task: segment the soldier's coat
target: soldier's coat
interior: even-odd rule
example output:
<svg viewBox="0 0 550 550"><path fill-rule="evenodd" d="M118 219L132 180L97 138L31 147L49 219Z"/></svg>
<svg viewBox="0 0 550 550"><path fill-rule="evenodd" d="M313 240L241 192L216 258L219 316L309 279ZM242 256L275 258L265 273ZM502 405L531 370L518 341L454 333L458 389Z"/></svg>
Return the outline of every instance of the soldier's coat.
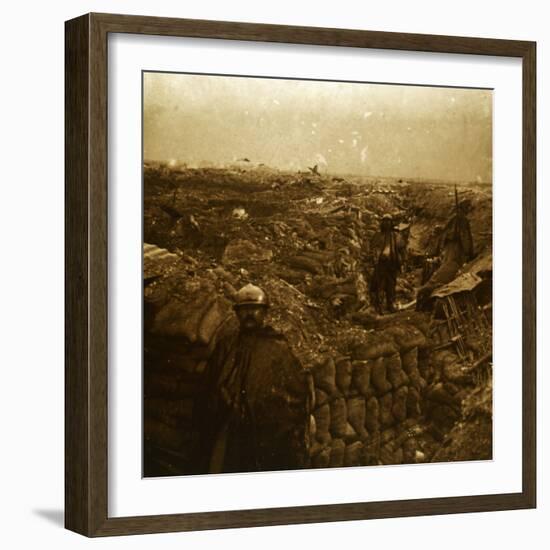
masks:
<svg viewBox="0 0 550 550"><path fill-rule="evenodd" d="M259 471L304 468L308 466L307 431L310 408L307 372L291 351L285 338L269 327L249 333L236 332L221 339L209 359L202 394L198 399L195 417L202 435L199 447L201 473Z"/></svg>

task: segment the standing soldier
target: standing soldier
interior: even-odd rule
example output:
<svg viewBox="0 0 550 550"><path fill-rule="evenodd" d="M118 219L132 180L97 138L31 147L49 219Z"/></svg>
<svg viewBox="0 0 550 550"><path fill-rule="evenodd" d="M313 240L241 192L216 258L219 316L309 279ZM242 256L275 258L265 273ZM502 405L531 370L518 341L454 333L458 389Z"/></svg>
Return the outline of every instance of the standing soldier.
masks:
<svg viewBox="0 0 550 550"><path fill-rule="evenodd" d="M378 314L383 314L382 304L383 300L382 294L385 294L387 310L391 313L395 311L395 290L398 272L400 271L404 258L405 248L403 240L399 234L394 228L392 215L386 214L381 218L380 228L380 232L376 234L373 240L372 247L376 264L370 282L370 292L372 302Z"/></svg>
<svg viewBox="0 0 550 550"><path fill-rule="evenodd" d="M200 473L242 472L304 468L308 466L308 431L311 400L307 372L293 354L285 338L264 323L269 304L265 292L259 287L249 284L237 291L234 308L239 322L239 330L219 340L208 362L204 389L198 400L196 418L201 434L199 448Z"/></svg>
<svg viewBox="0 0 550 550"><path fill-rule="evenodd" d="M417 310L430 309L430 296L435 289L452 281L457 275L463 265L474 258L474 247L470 224L467 216L472 205L466 198L459 202L457 190L455 185L455 207L454 212L441 233L436 253L439 258L439 267L417 292Z"/></svg>

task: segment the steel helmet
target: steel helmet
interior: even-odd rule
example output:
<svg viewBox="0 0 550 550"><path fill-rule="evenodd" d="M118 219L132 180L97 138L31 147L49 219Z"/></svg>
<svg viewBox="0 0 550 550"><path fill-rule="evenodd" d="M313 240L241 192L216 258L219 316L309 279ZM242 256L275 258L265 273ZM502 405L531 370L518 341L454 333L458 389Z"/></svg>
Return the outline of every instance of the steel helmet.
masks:
<svg viewBox="0 0 550 550"><path fill-rule="evenodd" d="M257 305L261 306L268 307L268 299L266 293L259 287L251 284L247 284L247 285L241 288L235 295L235 307L246 305Z"/></svg>

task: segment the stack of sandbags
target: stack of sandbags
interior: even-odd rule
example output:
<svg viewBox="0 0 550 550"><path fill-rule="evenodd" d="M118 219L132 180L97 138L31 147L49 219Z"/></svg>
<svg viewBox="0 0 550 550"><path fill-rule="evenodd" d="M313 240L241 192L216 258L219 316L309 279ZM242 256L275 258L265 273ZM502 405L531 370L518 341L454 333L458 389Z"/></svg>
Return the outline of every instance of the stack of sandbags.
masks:
<svg viewBox="0 0 550 550"><path fill-rule="evenodd" d="M144 441L149 467L153 462L164 464L161 468L154 471L159 475L185 473L189 468L189 463L193 450L193 442L196 438L193 425L193 408L195 399L201 387L202 373L205 369L206 359L194 349L180 340L164 337L148 335L145 341L145 364L143 384L144 404ZM166 464L169 455L170 468L165 472Z"/></svg>
<svg viewBox="0 0 550 550"><path fill-rule="evenodd" d="M205 366L205 361L201 361L197 360L195 367L196 373L187 372L183 370L171 369L167 369L147 368L144 374L144 396L159 399L181 399L189 397L194 397L197 393L199 385L199 375Z"/></svg>
<svg viewBox="0 0 550 550"><path fill-rule="evenodd" d="M158 464L154 469L155 474L162 475L188 472L192 445L196 437L192 414L193 403L199 392L208 358L216 341L216 335L233 315L230 301L226 297L223 285L231 275L221 268L216 272L207 270L191 275L187 268L191 265L183 254L170 254L153 246L146 246L144 259L146 274L153 281L147 284L144 295L144 377L143 382L144 404L144 443L147 465ZM170 261L174 269L161 270Z"/></svg>
<svg viewBox="0 0 550 550"><path fill-rule="evenodd" d="M229 302L210 287L197 288L195 293L182 299L174 299L165 304L157 314L153 322L152 333L167 336L184 338L188 343L209 346L216 332L231 313L231 308Z"/></svg>
<svg viewBox="0 0 550 550"><path fill-rule="evenodd" d="M355 338L347 356L327 356L314 367L313 371L316 399L316 404L313 412L317 428L315 439L311 448L312 466L317 467L334 467L376 464L395 464L415 462L417 446L414 431L423 412L422 405L426 382L420 373L418 349L426 346L426 337L414 326L400 325L377 331L366 332Z"/></svg>
<svg viewBox="0 0 550 550"><path fill-rule="evenodd" d="M316 432L311 447L312 466L317 468L334 467L341 467L345 465L360 465L362 461L362 453L363 445L360 440L368 436L364 426L364 400L356 396L350 397L350 390L352 382L352 364L348 357L337 357L336 362L332 356L328 355L317 364L312 371L315 388L315 407L313 412L316 428Z"/></svg>
<svg viewBox="0 0 550 550"><path fill-rule="evenodd" d="M177 254L169 252L168 250L149 243L143 243L143 276L144 280L149 280L169 274L173 269L177 269L180 258Z"/></svg>
<svg viewBox="0 0 550 550"><path fill-rule="evenodd" d="M156 397L154 398L148 397L144 399L144 425L145 437L158 446L175 450L184 449L185 443L189 443L191 439L193 403L193 398L189 397L178 399L168 399Z"/></svg>
<svg viewBox="0 0 550 550"><path fill-rule="evenodd" d="M379 463L387 465L392 464L415 463L419 461L419 457L417 437L423 431L413 418L407 420L383 431L380 438L380 454Z"/></svg>

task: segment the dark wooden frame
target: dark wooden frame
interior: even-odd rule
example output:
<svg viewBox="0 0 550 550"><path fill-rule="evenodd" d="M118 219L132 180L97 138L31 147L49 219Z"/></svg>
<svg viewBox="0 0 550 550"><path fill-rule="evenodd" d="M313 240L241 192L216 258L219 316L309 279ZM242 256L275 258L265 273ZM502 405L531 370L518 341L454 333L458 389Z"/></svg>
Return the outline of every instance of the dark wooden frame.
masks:
<svg viewBox="0 0 550 550"><path fill-rule="evenodd" d="M66 22L65 30L66 124L65 146L66 324L65 389L65 525L69 529L88 536L98 536L337 521L532 508L536 506L536 130L536 46L535 42L319 28L102 14L88 14ZM523 361L522 367L523 427L523 484L521 493L278 508L114 518L108 517L107 509L107 245L107 33L123 33L372 48L515 57L523 59Z"/></svg>

